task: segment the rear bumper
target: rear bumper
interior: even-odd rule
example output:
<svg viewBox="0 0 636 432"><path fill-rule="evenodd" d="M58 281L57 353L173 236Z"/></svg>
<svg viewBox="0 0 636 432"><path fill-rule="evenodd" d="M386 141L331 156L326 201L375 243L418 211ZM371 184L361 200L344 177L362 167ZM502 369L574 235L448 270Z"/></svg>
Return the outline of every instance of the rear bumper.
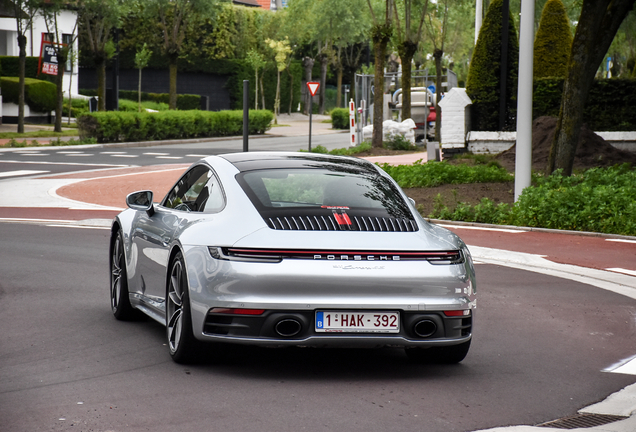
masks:
<svg viewBox="0 0 636 432"><path fill-rule="evenodd" d="M260 315L254 316L207 313L202 331L195 332L198 339L205 341L218 341L261 346L297 346L320 347L378 347L385 346L418 347L446 346L464 343L472 339L473 311L468 316L456 317L446 317L442 312L408 312L400 311L400 333L333 333L315 332L315 311L291 311L269 310ZM417 326L425 321L427 331L421 332L422 328Z"/></svg>

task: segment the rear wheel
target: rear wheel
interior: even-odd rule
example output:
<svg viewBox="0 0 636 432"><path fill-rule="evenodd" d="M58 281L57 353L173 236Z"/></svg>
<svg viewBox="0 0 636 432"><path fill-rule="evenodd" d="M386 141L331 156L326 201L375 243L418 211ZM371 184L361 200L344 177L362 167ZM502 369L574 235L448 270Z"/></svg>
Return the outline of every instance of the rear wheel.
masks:
<svg viewBox="0 0 636 432"><path fill-rule="evenodd" d="M121 230L119 230L115 238L112 246L111 267L110 289L111 307L113 313L116 319L121 320L132 320L135 316L135 312L130 303L127 281L126 264L123 237Z"/></svg>
<svg viewBox="0 0 636 432"><path fill-rule="evenodd" d="M173 260L170 269L170 276L168 281L166 301L166 322L168 345L170 354L175 362L180 363L188 363L193 361L195 357L200 344L195 338L193 333L187 278L182 254L178 253Z"/></svg>
<svg viewBox="0 0 636 432"><path fill-rule="evenodd" d="M469 341L458 345L424 348L406 348L405 353L410 360L418 363L427 364L453 364L461 362L466 356L470 347L471 341Z"/></svg>

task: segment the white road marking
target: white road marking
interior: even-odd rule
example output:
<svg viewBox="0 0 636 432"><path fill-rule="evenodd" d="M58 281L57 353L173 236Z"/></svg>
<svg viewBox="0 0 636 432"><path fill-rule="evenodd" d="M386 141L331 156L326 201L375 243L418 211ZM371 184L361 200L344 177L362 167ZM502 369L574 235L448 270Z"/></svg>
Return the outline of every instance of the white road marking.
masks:
<svg viewBox="0 0 636 432"><path fill-rule="evenodd" d="M632 270L625 269L619 268L606 268L605 270L614 272L621 273L633 276L636 276L636 271Z"/></svg>
<svg viewBox="0 0 636 432"><path fill-rule="evenodd" d="M29 156L49 156L49 154L41 153L19 153L20 155Z"/></svg>
<svg viewBox="0 0 636 432"><path fill-rule="evenodd" d="M125 154L128 152L118 151L103 151L105 152L100 152L100 154L108 154L112 155L121 154Z"/></svg>
<svg viewBox="0 0 636 432"><path fill-rule="evenodd" d="M629 243L636 244L636 240L620 239L606 239L606 241L617 242Z"/></svg>
<svg viewBox="0 0 636 432"><path fill-rule="evenodd" d="M81 151L58 151L57 154L79 154L84 153Z"/></svg>
<svg viewBox="0 0 636 432"><path fill-rule="evenodd" d="M603 372L618 373L623 374L636 375L636 356L629 358L607 368L603 370Z"/></svg>
<svg viewBox="0 0 636 432"><path fill-rule="evenodd" d="M139 156L137 155L119 154L111 154L111 157L115 157L132 158L136 158Z"/></svg>
<svg viewBox="0 0 636 432"><path fill-rule="evenodd" d="M77 154L69 154L66 156L75 157L80 157L89 156L93 156L93 154L79 153Z"/></svg>
<svg viewBox="0 0 636 432"><path fill-rule="evenodd" d="M208 155L191 154L187 154L186 157L191 157L204 158L210 156Z"/></svg>
<svg viewBox="0 0 636 432"><path fill-rule="evenodd" d="M464 229L473 230L492 231L510 233L521 233L526 231L500 228L483 227L458 225L437 224L440 226L450 229Z"/></svg>
<svg viewBox="0 0 636 432"><path fill-rule="evenodd" d="M96 226L75 225L71 224L65 225L66 224L48 224L44 226L51 227L56 227L71 228L90 229L94 229L109 230L112 229L108 227Z"/></svg>
<svg viewBox="0 0 636 432"><path fill-rule="evenodd" d="M131 167L130 165L110 164L83 163L61 162L54 162L32 161L24 161L6 160L2 160L3 163L30 164L53 165L58 165L81 166L92 166L111 167L120 168Z"/></svg>
<svg viewBox="0 0 636 432"><path fill-rule="evenodd" d="M179 159L183 159L183 157L167 156L158 156L157 159L174 159L178 160Z"/></svg>
<svg viewBox="0 0 636 432"><path fill-rule="evenodd" d="M30 175L44 173L48 173L49 171L24 170L23 170L18 170L16 171L0 172L0 177L8 177L26 175Z"/></svg>
<svg viewBox="0 0 636 432"><path fill-rule="evenodd" d="M159 156L167 156L171 154L169 153L143 153L144 155Z"/></svg>

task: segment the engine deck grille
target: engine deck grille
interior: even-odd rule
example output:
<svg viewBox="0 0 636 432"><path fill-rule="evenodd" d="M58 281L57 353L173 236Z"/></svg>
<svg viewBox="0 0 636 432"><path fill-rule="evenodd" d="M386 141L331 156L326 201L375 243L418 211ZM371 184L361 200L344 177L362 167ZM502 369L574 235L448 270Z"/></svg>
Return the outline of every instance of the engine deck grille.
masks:
<svg viewBox="0 0 636 432"><path fill-rule="evenodd" d="M411 232L418 231L418 227L414 220L403 218L375 217L363 216L350 216L345 219L339 215L315 216L297 216L288 216L270 217L265 219L269 227L276 230L319 231L365 231L388 232Z"/></svg>

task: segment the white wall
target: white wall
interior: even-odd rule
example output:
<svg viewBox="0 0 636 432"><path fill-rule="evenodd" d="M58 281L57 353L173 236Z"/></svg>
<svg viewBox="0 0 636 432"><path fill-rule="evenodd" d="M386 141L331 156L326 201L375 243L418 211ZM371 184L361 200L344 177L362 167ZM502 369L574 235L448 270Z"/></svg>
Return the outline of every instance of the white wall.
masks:
<svg viewBox="0 0 636 432"><path fill-rule="evenodd" d="M18 56L17 32L16 21L14 18L0 18L0 55ZM42 16L37 16L33 24L32 29L27 30L27 56L33 56L38 57L40 53L42 33L47 33L45 21ZM62 11L58 17L58 25L59 39L62 40L62 34L70 34L73 30L77 17L75 12L69 11ZM76 63L73 68L72 87L71 92L76 96L78 89L78 68ZM70 73L65 71L64 78L64 83L63 87L65 94L68 94L69 84L71 81ZM76 39L73 49L77 52L78 48L77 39ZM55 31L51 28L51 32ZM74 32L77 33L77 28Z"/></svg>

